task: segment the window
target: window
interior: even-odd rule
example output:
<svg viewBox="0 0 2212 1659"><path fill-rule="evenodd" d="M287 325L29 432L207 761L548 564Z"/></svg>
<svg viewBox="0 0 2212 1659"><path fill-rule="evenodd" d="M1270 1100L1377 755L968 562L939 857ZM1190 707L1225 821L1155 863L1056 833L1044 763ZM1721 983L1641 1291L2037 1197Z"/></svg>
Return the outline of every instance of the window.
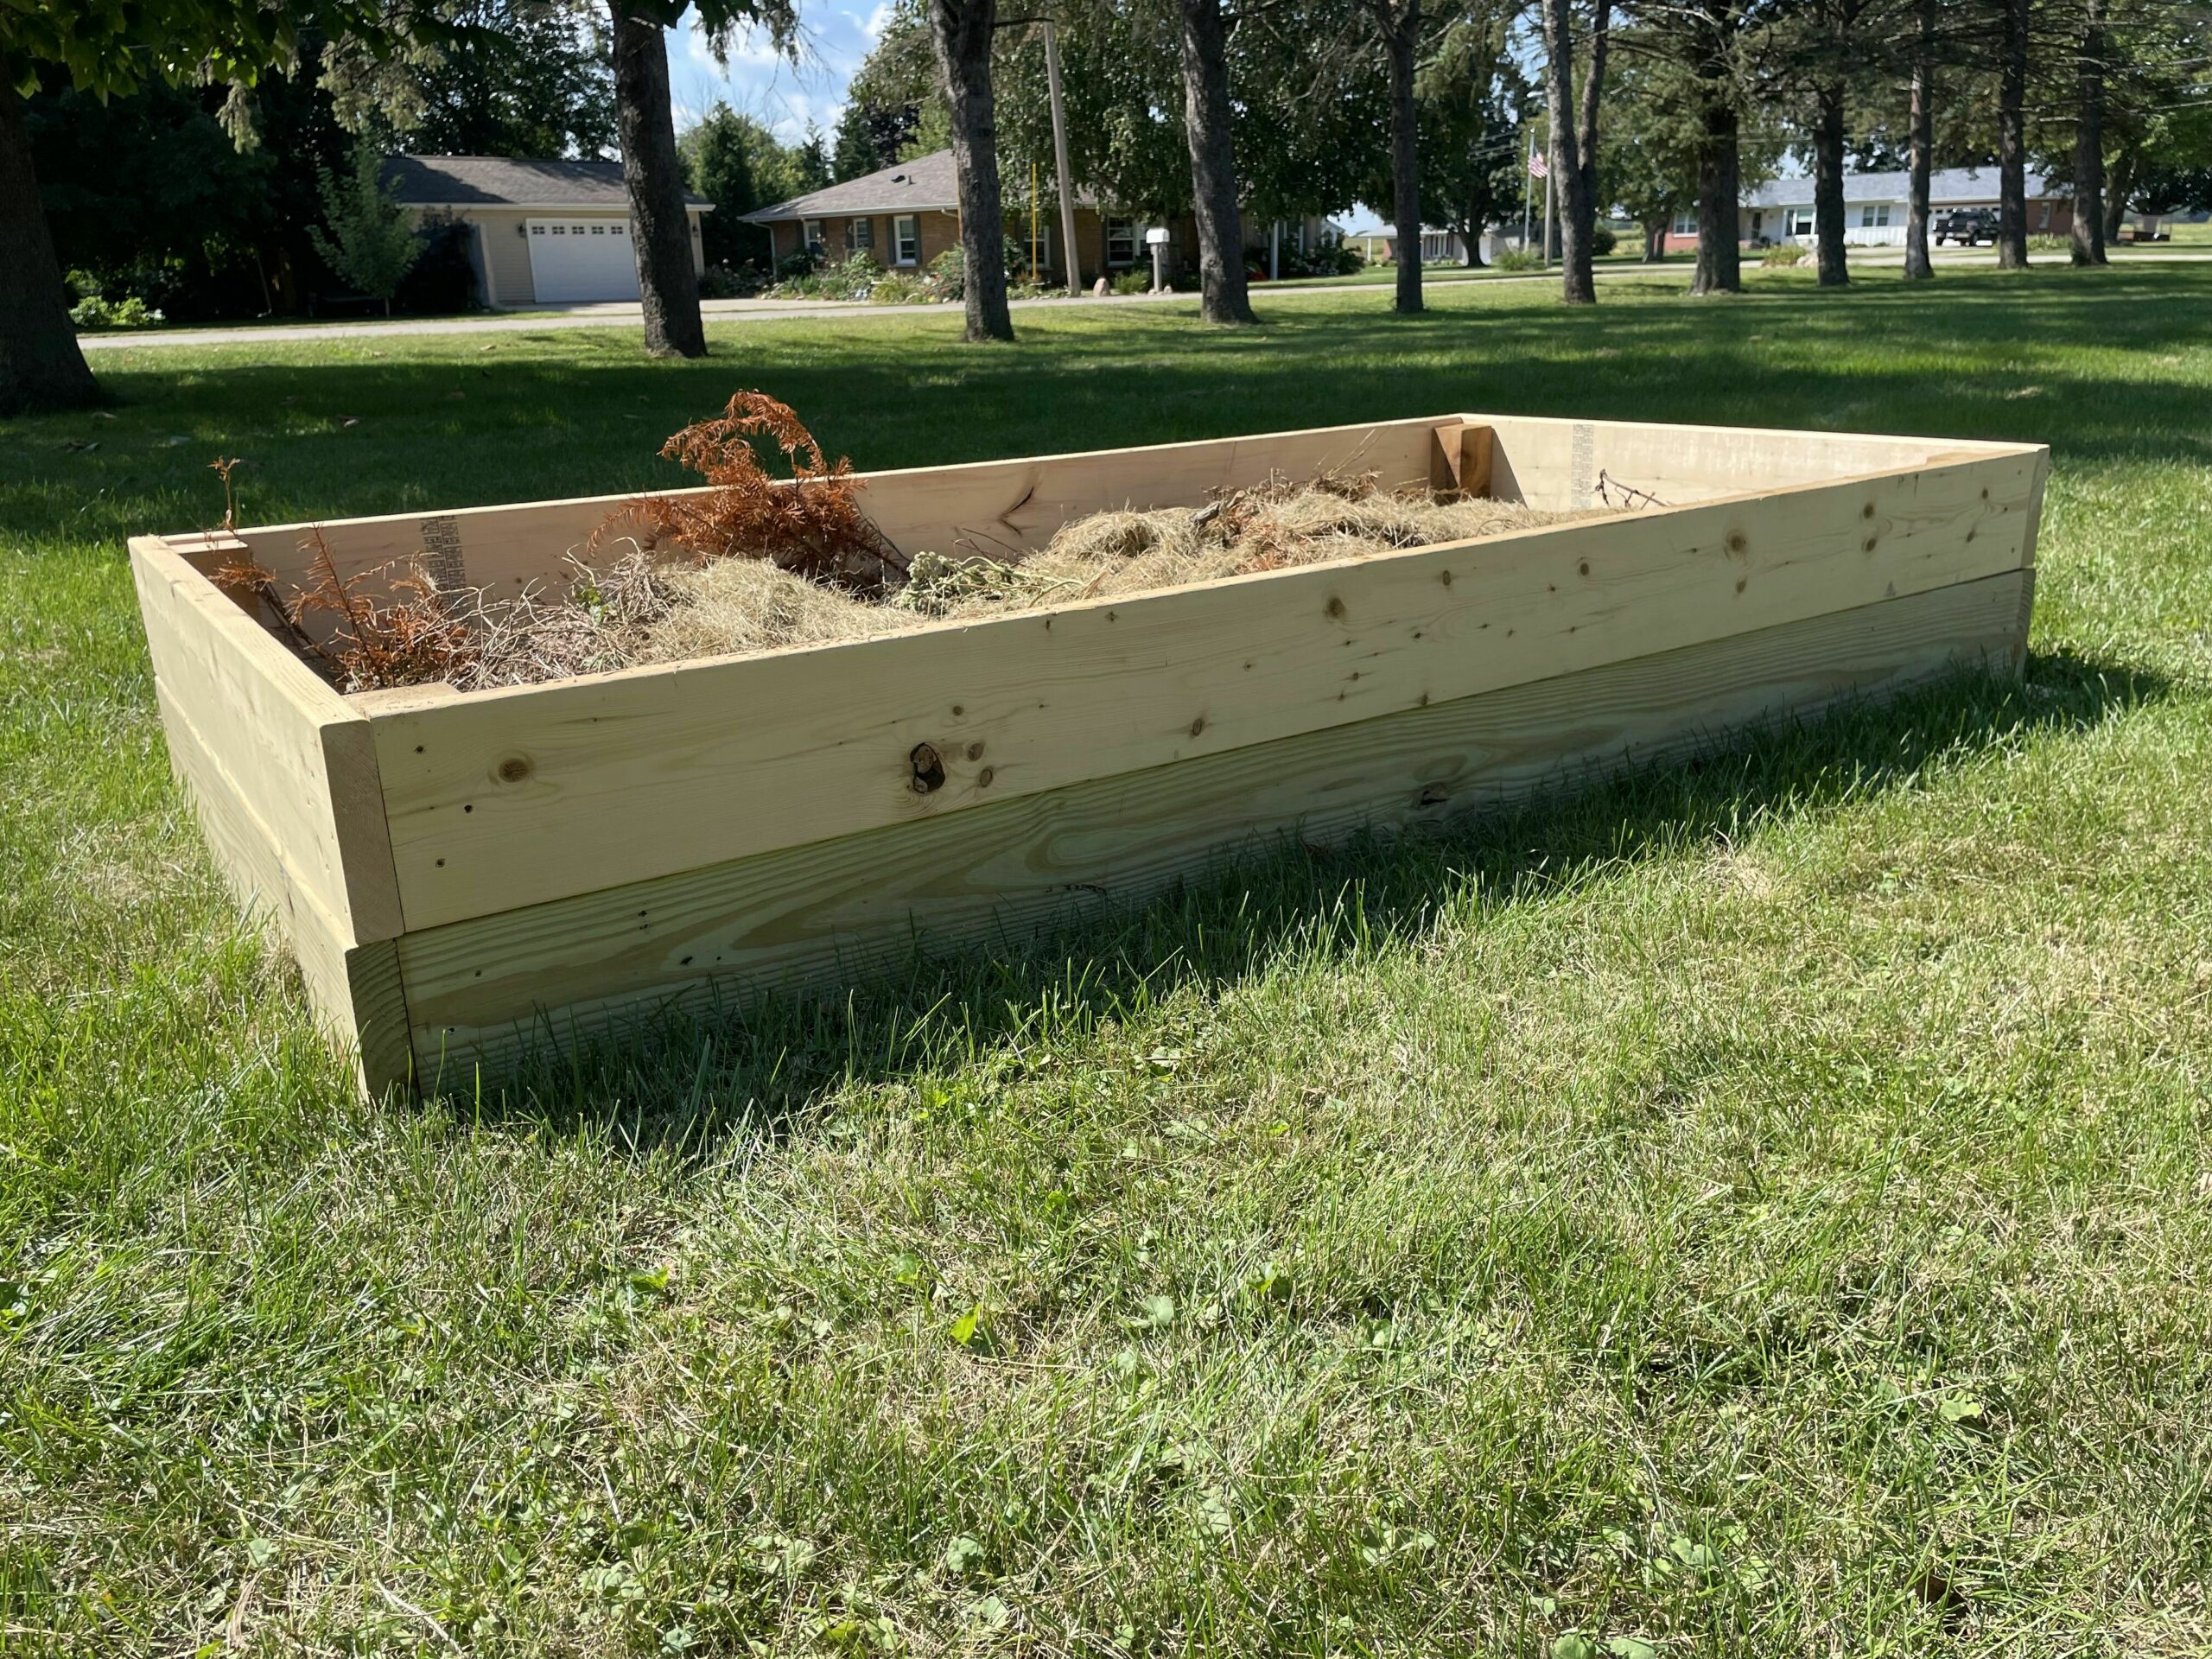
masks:
<svg viewBox="0 0 2212 1659"><path fill-rule="evenodd" d="M918 228L917 217L912 215L898 215L893 220L894 260L898 264L912 265L918 263Z"/></svg>
<svg viewBox="0 0 2212 1659"><path fill-rule="evenodd" d="M1815 226L1815 214L1810 207L1790 208L1786 214L1787 234L1793 236L1808 236L1813 233Z"/></svg>
<svg viewBox="0 0 2212 1659"><path fill-rule="evenodd" d="M2047 199L2039 205L2038 225L2039 228L2048 230L2051 221L2052 205Z"/></svg>
<svg viewBox="0 0 2212 1659"><path fill-rule="evenodd" d="M1108 218L1105 222L1106 263L1109 267L1134 265L1136 262L1138 242L1135 221L1126 218Z"/></svg>
<svg viewBox="0 0 2212 1659"><path fill-rule="evenodd" d="M1686 209L1677 213L1672 225L1672 233L1680 236L1694 236L1699 230L1695 209Z"/></svg>
<svg viewBox="0 0 2212 1659"><path fill-rule="evenodd" d="M1861 229L1885 228L1890 225L1891 203L1885 202L1866 204L1862 207Z"/></svg>
<svg viewBox="0 0 2212 1659"><path fill-rule="evenodd" d="M873 219L866 217L857 217L848 220L846 244L849 252L872 251L874 247Z"/></svg>
<svg viewBox="0 0 2212 1659"><path fill-rule="evenodd" d="M586 226L580 224L570 226L572 233L581 236L586 233Z"/></svg>
<svg viewBox="0 0 2212 1659"><path fill-rule="evenodd" d="M605 235L605 226L599 225L594 225L590 227L590 233L594 235Z"/></svg>
<svg viewBox="0 0 2212 1659"><path fill-rule="evenodd" d="M547 227L541 224L531 226L531 234L537 236L544 236Z"/></svg>
<svg viewBox="0 0 2212 1659"><path fill-rule="evenodd" d="M806 250L819 257L826 251L822 221L818 219L804 219L802 223L802 243Z"/></svg>

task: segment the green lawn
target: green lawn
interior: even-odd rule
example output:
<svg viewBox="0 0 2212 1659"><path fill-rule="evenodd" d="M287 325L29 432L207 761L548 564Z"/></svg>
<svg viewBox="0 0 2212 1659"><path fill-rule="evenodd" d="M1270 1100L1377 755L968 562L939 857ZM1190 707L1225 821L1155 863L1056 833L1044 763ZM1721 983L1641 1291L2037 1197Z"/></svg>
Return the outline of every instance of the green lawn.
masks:
<svg viewBox="0 0 2212 1659"><path fill-rule="evenodd" d="M2064 269L1816 292L1804 273L1759 273L1745 298L1695 303L1675 283L1616 280L1581 314L1529 285L1452 284L1413 321L1365 292L1282 305L1259 332L1204 333L1187 306L1025 315L1014 348L963 347L955 315L721 327L706 365L641 363L632 329L122 353L99 359L115 410L0 427L0 1653L1726 1655L2204 1653L2212 1620L2212 268ZM545 1073L509 1096L364 1106L308 1032L290 969L237 926L168 775L121 541L219 517L212 456L244 455L245 514L261 521L620 490L673 478L654 445L744 384L783 396L861 467L907 465L1460 409L2048 439L2055 454L2026 683L1972 682L1431 837L1255 860L1161 904L817 1006L772 1007Z"/></svg>

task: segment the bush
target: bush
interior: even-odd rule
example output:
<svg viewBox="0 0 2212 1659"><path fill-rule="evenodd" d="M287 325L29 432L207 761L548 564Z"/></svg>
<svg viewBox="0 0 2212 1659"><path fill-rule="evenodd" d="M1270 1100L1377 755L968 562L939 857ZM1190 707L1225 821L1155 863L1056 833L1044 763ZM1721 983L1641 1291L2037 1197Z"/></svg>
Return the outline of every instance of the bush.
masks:
<svg viewBox="0 0 2212 1659"><path fill-rule="evenodd" d="M883 279L884 270L871 254L855 251L840 264L814 272L786 277L776 283L770 292L778 297L858 301L868 300L876 283Z"/></svg>
<svg viewBox="0 0 2212 1659"><path fill-rule="evenodd" d="M2026 245L2031 251L2050 252L2070 252L2071 245L2070 238L2046 233L2030 236Z"/></svg>
<svg viewBox="0 0 2212 1659"><path fill-rule="evenodd" d="M1592 251L1594 257L1602 257L1611 255L1618 246L1618 235L1611 226L1600 224L1594 227L1592 240Z"/></svg>
<svg viewBox="0 0 2212 1659"><path fill-rule="evenodd" d="M1760 256L1760 263L1766 267L1793 267L1803 263L1807 254L1806 248L1798 245L1777 245L1764 248Z"/></svg>
<svg viewBox="0 0 2212 1659"><path fill-rule="evenodd" d="M756 263L747 260L733 267L726 264L710 264L699 278L699 290L702 299L746 298L756 296L769 285L769 279Z"/></svg>
<svg viewBox="0 0 2212 1659"><path fill-rule="evenodd" d="M88 330L144 327L158 325L166 320L161 309L149 307L142 298L132 295L111 302L95 294L79 301L70 310L71 321L79 328Z"/></svg>
<svg viewBox="0 0 2212 1659"><path fill-rule="evenodd" d="M1502 272L1515 273L1535 271L1543 269L1544 262L1541 254L1533 249L1519 248L1505 248L1498 251L1491 260L1492 268Z"/></svg>
<svg viewBox="0 0 2212 1659"><path fill-rule="evenodd" d="M803 248L779 259L775 264L775 276L779 283L791 282L810 276L815 273L820 262L811 248Z"/></svg>
<svg viewBox="0 0 2212 1659"><path fill-rule="evenodd" d="M1112 276L1111 291L1117 295L1139 295L1149 292L1152 285L1149 270L1141 267L1133 267Z"/></svg>
<svg viewBox="0 0 2212 1659"><path fill-rule="evenodd" d="M940 253L929 265L927 280L935 292L935 297L950 302L964 301L965 268L963 251L957 248L950 248Z"/></svg>

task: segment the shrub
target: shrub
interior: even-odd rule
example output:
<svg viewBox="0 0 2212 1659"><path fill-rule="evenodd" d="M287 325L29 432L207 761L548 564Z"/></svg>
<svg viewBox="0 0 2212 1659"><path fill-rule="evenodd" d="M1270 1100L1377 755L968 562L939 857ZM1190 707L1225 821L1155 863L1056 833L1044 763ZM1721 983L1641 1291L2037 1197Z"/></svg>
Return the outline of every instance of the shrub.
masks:
<svg viewBox="0 0 2212 1659"><path fill-rule="evenodd" d="M79 329L130 328L156 326L166 321L161 309L149 307L142 298L134 295L111 302L94 293L79 301L70 310L71 321Z"/></svg>
<svg viewBox="0 0 2212 1659"><path fill-rule="evenodd" d="M1759 256L1762 265L1769 267L1794 267L1802 263L1806 257L1807 250L1800 245L1776 245L1764 249Z"/></svg>
<svg viewBox="0 0 2212 1659"><path fill-rule="evenodd" d="M910 271L898 271L885 274L873 284L867 297L873 304L897 304L930 302L940 297L933 291L930 277Z"/></svg>
<svg viewBox="0 0 2212 1659"><path fill-rule="evenodd" d="M1503 248L1496 253L1491 262L1493 269L1508 273L1530 272L1541 270L1545 264L1541 254L1533 249L1521 248Z"/></svg>
<svg viewBox="0 0 2212 1659"><path fill-rule="evenodd" d="M1149 292L1152 285L1149 270L1141 267L1133 267L1113 276L1111 282L1112 292L1117 295L1137 295Z"/></svg>
<svg viewBox="0 0 2212 1659"><path fill-rule="evenodd" d="M775 275L779 283L794 281L812 276L820 263L811 248L803 248L778 260L775 266Z"/></svg>
<svg viewBox="0 0 2212 1659"><path fill-rule="evenodd" d="M1618 235L1611 226L1600 224L1594 227L1592 240L1592 257L1601 257L1611 255L1618 246Z"/></svg>
<svg viewBox="0 0 2212 1659"><path fill-rule="evenodd" d="M2063 236L2045 233L2029 236L2027 245L2031 251L2050 252L2069 252L2071 249L2070 238Z"/></svg>
<svg viewBox="0 0 2212 1659"><path fill-rule="evenodd" d="M853 252L842 264L821 269L812 274L791 276L779 282L771 291L777 296L853 301L868 300L874 286L884 276L883 269L868 252Z"/></svg>
<svg viewBox="0 0 2212 1659"><path fill-rule="evenodd" d="M927 279L937 298L951 302L964 301L965 269L963 251L957 248L950 248L941 252L929 265Z"/></svg>
<svg viewBox="0 0 2212 1659"><path fill-rule="evenodd" d="M734 267L725 264L709 264L699 279L699 290L702 299L722 299L751 297L761 292L769 282L759 265L747 260Z"/></svg>

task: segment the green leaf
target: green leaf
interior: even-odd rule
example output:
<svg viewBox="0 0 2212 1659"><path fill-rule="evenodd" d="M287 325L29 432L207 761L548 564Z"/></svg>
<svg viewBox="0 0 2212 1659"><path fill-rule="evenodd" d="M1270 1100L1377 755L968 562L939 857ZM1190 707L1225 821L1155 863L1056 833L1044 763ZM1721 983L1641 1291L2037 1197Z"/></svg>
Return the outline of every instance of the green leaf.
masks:
<svg viewBox="0 0 2212 1659"><path fill-rule="evenodd" d="M1551 1659L1599 1659L1599 1649L1595 1642L1588 1637L1579 1633L1569 1633L1555 1638L1551 1647Z"/></svg>
<svg viewBox="0 0 2212 1659"><path fill-rule="evenodd" d="M1938 1405L1939 1414L1944 1422L1954 1424L1967 1421L1982 1421L1985 1414L1983 1402L1974 1395L1961 1392L1954 1392L1944 1396Z"/></svg>
<svg viewBox="0 0 2212 1659"><path fill-rule="evenodd" d="M955 1575L964 1576L980 1566L986 1554L981 1542L971 1536L963 1534L955 1535L946 1545L944 1560L946 1569Z"/></svg>
<svg viewBox="0 0 2212 1659"><path fill-rule="evenodd" d="M1618 1636L1608 1639L1605 1650L1618 1659L1656 1659L1656 1649L1652 1643L1641 1638L1629 1636Z"/></svg>
<svg viewBox="0 0 2212 1659"><path fill-rule="evenodd" d="M950 1331L951 1339L957 1345L972 1350L980 1347L983 1336L984 1306L980 1302L954 1322Z"/></svg>

